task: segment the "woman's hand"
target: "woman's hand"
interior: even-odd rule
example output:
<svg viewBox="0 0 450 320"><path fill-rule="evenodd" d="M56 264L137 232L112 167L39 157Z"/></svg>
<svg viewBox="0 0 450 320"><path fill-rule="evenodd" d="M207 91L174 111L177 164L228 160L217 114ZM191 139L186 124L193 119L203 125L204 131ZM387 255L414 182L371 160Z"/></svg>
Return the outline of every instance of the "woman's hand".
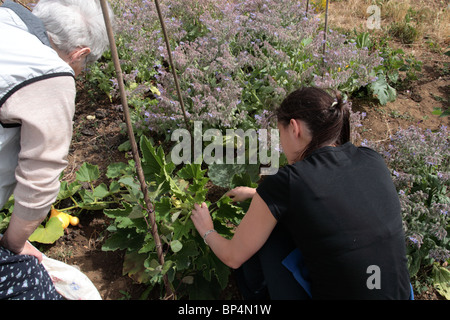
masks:
<svg viewBox="0 0 450 320"><path fill-rule="evenodd" d="M27 241L23 249L20 253L17 254L22 255L28 255L36 257L38 259L39 263L41 263L43 259L43 255L41 252L28 242Z"/></svg>
<svg viewBox="0 0 450 320"><path fill-rule="evenodd" d="M23 248L18 251L16 251L12 248L9 246L7 238L0 236L0 246L1 246L7 249L16 254L21 255L28 255L36 257L38 259L39 263L41 263L43 259L43 254L37 249L27 241L23 247Z"/></svg>
<svg viewBox="0 0 450 320"><path fill-rule="evenodd" d="M265 203L259 195L255 193L249 208L235 232L232 239L227 239L215 232L206 234L210 230L214 230L213 222L206 203L199 204L195 204L192 213L191 218L197 230L202 237L207 234L205 241L211 249L221 261L231 268L236 269L255 254L264 244L270 235L275 226L277 221Z"/></svg>
<svg viewBox="0 0 450 320"><path fill-rule="evenodd" d="M240 186L242 187L237 187L233 189L226 193L226 195L230 197L234 202L239 202L244 201L251 198L255 195L257 189L248 187L244 187Z"/></svg>
<svg viewBox="0 0 450 320"><path fill-rule="evenodd" d="M202 203L201 205L195 204L194 205L194 210L192 211L191 218L194 224L194 225L201 236L202 236L209 230L215 229L213 223L208 207L206 203Z"/></svg>
<svg viewBox="0 0 450 320"><path fill-rule="evenodd" d="M40 263L42 261L43 257L42 253L27 241L30 236L38 226L41 222L41 220L31 221L20 219L17 215L13 213L8 227L3 236L0 240L0 246L5 248L16 254L21 255L28 255L35 256Z"/></svg>

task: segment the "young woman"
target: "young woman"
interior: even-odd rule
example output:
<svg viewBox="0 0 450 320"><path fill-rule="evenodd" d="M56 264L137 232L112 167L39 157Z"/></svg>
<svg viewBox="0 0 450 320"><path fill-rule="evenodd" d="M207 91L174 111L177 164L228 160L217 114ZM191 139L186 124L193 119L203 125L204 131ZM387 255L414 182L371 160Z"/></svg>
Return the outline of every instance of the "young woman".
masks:
<svg viewBox="0 0 450 320"><path fill-rule="evenodd" d="M350 110L338 94L336 99L324 91L316 88L303 88L292 93L284 100L276 113L281 144L289 164L274 175L266 177L257 189L239 187L228 193L236 201L252 198L250 207L231 240L223 238L216 232L206 204L196 205L191 217L197 230L220 260L233 269L239 269L239 276L252 298L267 290L271 299L296 299L309 298L308 291L313 299L410 299L410 286L399 200L388 170L381 156L371 149L354 146L350 141ZM291 273L282 263L294 248L301 252L308 275L310 290L299 284Z"/></svg>

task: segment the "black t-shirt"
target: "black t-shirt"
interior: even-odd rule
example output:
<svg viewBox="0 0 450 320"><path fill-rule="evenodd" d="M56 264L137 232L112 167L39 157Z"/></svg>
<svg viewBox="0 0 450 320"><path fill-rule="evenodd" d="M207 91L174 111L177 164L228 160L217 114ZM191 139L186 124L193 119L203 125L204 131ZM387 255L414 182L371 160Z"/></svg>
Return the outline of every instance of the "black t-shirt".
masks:
<svg viewBox="0 0 450 320"><path fill-rule="evenodd" d="M389 172L382 157L370 148L357 147L350 143L337 147L324 147L315 151L305 159L280 169L276 175L266 177L257 190L278 222L288 231L296 245L302 253L310 273L312 296L316 299L408 299L410 294L410 286L399 200Z"/></svg>

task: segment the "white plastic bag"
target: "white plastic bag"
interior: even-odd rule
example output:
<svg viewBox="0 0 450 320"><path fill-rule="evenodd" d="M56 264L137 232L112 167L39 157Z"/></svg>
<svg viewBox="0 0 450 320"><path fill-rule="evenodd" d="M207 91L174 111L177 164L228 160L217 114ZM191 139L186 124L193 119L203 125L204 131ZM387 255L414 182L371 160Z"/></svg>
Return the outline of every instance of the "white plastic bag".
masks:
<svg viewBox="0 0 450 320"><path fill-rule="evenodd" d="M52 259L44 255L43 258L42 263L48 272L58 293L59 293L65 298L69 300L102 300L102 299L97 289L86 275L76 268L57 260Z"/></svg>

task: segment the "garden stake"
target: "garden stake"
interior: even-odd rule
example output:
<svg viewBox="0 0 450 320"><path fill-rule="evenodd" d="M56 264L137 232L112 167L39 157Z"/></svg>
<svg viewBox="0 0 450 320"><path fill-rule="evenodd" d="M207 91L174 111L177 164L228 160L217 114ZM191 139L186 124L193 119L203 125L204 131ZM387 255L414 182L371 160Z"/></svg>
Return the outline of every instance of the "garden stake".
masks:
<svg viewBox="0 0 450 320"><path fill-rule="evenodd" d="M329 0L326 0L326 4L325 19L324 35L323 46L323 69L322 78L323 78L325 71L325 60L326 44L327 40L328 24L328 14L329 4Z"/></svg>
<svg viewBox="0 0 450 320"><path fill-rule="evenodd" d="M176 70L173 61L172 54L166 29L164 21L158 0L155 0L155 4L159 18L164 37L168 53L168 57L169 61L172 71L177 92L177 93L182 110L184 119L186 125L186 129L190 132L191 132L189 122L187 117L183 99L180 88L177 73L176 75Z"/></svg>
<svg viewBox="0 0 450 320"><path fill-rule="evenodd" d="M327 39L328 23L328 14L329 4L329 0L326 0L326 4L325 19L325 27L324 36L323 51L323 55L325 55L326 43Z"/></svg>
<svg viewBox="0 0 450 320"><path fill-rule="evenodd" d="M144 175L132 126L128 104L127 102L123 78L116 45L107 7L106 0L100 0L106 27L110 44L110 47L117 75L124 115L128 133L137 170L138 177L144 197L147 208L146 207L150 220L150 226L145 216L144 218L151 233L155 241L159 263L164 266L164 257L162 249L161 240L158 231L153 206L149 198L147 186ZM166 294L165 299L174 299L174 294L168 280L167 274L165 274L163 278L166 290Z"/></svg>

